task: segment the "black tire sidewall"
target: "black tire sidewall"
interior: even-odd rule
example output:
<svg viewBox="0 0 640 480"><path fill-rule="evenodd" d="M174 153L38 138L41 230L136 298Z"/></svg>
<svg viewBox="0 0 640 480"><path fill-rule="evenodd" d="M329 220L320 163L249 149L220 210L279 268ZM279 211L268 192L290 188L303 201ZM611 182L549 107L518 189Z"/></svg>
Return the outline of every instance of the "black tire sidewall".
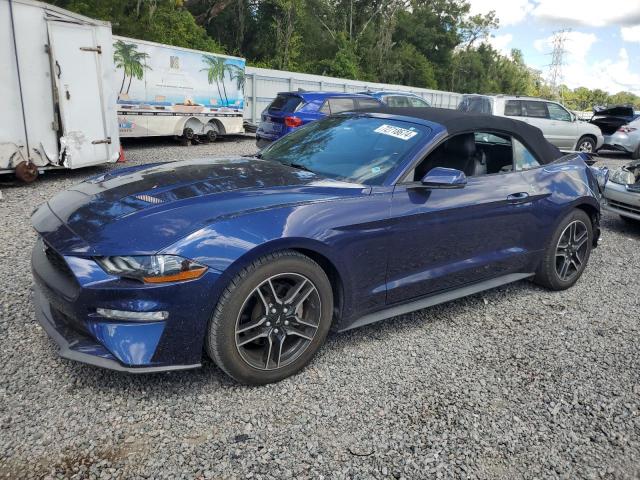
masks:
<svg viewBox="0 0 640 480"><path fill-rule="evenodd" d="M255 262L232 281L218 304L208 329L207 348L209 355L220 368L237 381L248 384L264 384L279 381L297 372L306 366L324 342L331 326L333 314L333 296L330 282L321 267L311 259L295 252L289 253L285 252L276 256L270 256ZM293 363L276 370L259 370L247 364L238 351L235 342L235 327L238 314L246 299L259 284L270 277L285 272L298 273L303 275L313 282L319 294L321 302L321 312L320 325L310 345Z"/></svg>
<svg viewBox="0 0 640 480"><path fill-rule="evenodd" d="M563 290L573 286L582 275L588 263L593 243L593 226L587 213L579 209L574 209L566 215L558 225L555 230L536 275L536 282L554 290ZM555 265L557 245L562 234L566 227L572 222L577 220L583 222L586 226L588 231L587 250L579 274L568 280L563 280L558 276Z"/></svg>
<svg viewBox="0 0 640 480"><path fill-rule="evenodd" d="M579 140L577 144L577 149L579 150L581 145L585 142L589 142L591 144L592 148L590 153L596 153L596 141L592 138L588 136L584 136L579 139Z"/></svg>

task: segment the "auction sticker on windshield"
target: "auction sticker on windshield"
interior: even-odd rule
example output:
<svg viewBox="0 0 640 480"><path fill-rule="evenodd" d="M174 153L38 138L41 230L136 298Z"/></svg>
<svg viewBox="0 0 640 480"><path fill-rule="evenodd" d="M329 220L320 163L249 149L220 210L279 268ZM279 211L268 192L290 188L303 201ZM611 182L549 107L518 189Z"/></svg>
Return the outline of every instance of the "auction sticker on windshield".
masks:
<svg viewBox="0 0 640 480"><path fill-rule="evenodd" d="M406 141L417 135L417 131L406 129L385 124L383 124L374 130L375 132L401 139Z"/></svg>

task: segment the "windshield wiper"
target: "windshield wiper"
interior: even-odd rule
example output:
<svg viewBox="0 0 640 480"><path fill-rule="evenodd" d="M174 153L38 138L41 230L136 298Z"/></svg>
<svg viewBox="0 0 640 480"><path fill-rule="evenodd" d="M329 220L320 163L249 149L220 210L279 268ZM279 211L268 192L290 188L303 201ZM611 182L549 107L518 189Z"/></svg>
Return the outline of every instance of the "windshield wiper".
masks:
<svg viewBox="0 0 640 480"><path fill-rule="evenodd" d="M297 163L290 163L288 165L294 168L309 172L314 173L312 170L305 166L301 164Z"/></svg>
<svg viewBox="0 0 640 480"><path fill-rule="evenodd" d="M242 157L251 158L256 158L261 159L262 157L262 153L260 152L253 154L248 154L242 155Z"/></svg>

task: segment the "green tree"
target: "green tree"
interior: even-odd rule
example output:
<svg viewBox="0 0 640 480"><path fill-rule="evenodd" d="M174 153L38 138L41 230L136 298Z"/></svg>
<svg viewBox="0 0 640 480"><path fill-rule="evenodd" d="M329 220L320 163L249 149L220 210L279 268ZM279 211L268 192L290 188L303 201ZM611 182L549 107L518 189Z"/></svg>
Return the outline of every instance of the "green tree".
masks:
<svg viewBox="0 0 640 480"><path fill-rule="evenodd" d="M179 0L49 0L47 2L93 18L110 21L114 34L145 40L217 53L224 53L224 50L219 43L207 35L206 30L197 24L192 14L183 6L183 2Z"/></svg>

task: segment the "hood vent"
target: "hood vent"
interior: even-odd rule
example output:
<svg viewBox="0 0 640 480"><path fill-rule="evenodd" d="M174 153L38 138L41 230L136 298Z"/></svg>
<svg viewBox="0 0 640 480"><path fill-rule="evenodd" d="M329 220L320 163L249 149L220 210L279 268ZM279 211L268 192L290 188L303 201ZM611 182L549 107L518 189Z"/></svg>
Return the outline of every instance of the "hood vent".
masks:
<svg viewBox="0 0 640 480"><path fill-rule="evenodd" d="M133 196L137 199L151 204L159 204L164 203L164 200L154 196L146 194L140 194Z"/></svg>

